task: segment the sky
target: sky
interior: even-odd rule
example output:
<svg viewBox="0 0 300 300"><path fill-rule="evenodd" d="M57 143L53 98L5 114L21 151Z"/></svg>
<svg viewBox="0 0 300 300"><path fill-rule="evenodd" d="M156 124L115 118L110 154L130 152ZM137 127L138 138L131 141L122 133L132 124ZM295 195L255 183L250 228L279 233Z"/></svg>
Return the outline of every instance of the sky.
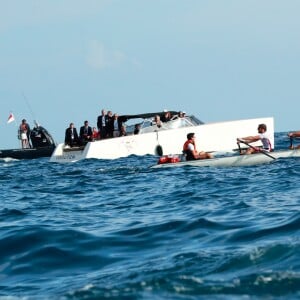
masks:
<svg viewBox="0 0 300 300"><path fill-rule="evenodd" d="M57 142L63 142L65 130L72 121L78 130L85 120L95 127L97 118L103 108L119 114L135 114L167 110L183 110L194 115L206 123L262 117L275 117L275 132L300 130L299 112L300 108L300 17L300 1L254 0L99 0L0 0L0 149L16 148L20 146L17 136L17 127L24 117L32 127L34 119L49 131ZM16 122L6 124L10 111L15 115Z"/></svg>

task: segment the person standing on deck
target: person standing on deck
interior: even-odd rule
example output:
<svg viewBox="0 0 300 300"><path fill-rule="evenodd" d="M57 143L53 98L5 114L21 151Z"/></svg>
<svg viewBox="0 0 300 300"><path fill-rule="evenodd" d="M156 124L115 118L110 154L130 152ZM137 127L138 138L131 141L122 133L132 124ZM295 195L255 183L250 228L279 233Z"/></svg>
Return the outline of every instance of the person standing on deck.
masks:
<svg viewBox="0 0 300 300"><path fill-rule="evenodd" d="M114 118L112 112L113 111L108 111L107 114L107 128L106 126L107 132L107 137L111 138L113 137L114 125Z"/></svg>
<svg viewBox="0 0 300 300"><path fill-rule="evenodd" d="M113 133L113 137L119 137L120 135L121 128L122 124L119 120L118 115L116 112L113 116L112 123Z"/></svg>
<svg viewBox="0 0 300 300"><path fill-rule="evenodd" d="M103 109L102 108L101 114L97 119L97 124L98 130L100 133L101 140L102 139L107 138L108 132L108 115L107 115L105 110Z"/></svg>
<svg viewBox="0 0 300 300"><path fill-rule="evenodd" d="M27 148L31 148L30 143L29 136L30 138L30 127L28 123L27 124L26 119L23 119L19 127L18 135L21 140L22 146L23 149Z"/></svg>

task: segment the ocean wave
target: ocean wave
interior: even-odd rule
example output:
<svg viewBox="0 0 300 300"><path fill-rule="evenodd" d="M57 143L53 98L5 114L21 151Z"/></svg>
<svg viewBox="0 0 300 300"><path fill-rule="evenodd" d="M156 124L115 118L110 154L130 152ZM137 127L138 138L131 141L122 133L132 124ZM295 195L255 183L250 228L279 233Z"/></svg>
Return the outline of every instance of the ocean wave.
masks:
<svg viewBox="0 0 300 300"><path fill-rule="evenodd" d="M298 184L300 165L298 159L283 159L267 165L242 168L199 168L149 169L157 161L154 156L132 157L127 159L107 160L87 160L72 164L50 164L46 158L29 161L0 162L1 205L0 218L0 297L15 297L19 299L195 299L203 298L222 299L254 299L269 298L294 299L300 297L299 280L299 229L300 222L299 207L300 191ZM282 148L286 140L282 136Z"/></svg>

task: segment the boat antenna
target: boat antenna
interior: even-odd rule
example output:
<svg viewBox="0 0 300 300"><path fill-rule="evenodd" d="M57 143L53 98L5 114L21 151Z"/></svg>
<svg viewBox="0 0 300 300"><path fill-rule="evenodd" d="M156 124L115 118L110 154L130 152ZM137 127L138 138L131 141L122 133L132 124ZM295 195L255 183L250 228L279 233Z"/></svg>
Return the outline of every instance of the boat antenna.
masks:
<svg viewBox="0 0 300 300"><path fill-rule="evenodd" d="M22 93L23 97L25 100L30 112L32 117L34 121L35 126L38 127L39 127L39 126L36 120L35 115L33 112L33 111L29 102L27 98L24 93L23 91Z"/></svg>

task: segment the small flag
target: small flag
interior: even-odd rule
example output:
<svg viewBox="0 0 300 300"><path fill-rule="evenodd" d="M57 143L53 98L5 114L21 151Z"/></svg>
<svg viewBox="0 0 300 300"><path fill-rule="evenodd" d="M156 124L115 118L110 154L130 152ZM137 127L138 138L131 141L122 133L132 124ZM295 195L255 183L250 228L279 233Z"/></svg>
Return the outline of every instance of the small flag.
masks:
<svg viewBox="0 0 300 300"><path fill-rule="evenodd" d="M7 123L10 123L14 121L15 119L14 115L12 114L14 113L10 113L8 118Z"/></svg>

